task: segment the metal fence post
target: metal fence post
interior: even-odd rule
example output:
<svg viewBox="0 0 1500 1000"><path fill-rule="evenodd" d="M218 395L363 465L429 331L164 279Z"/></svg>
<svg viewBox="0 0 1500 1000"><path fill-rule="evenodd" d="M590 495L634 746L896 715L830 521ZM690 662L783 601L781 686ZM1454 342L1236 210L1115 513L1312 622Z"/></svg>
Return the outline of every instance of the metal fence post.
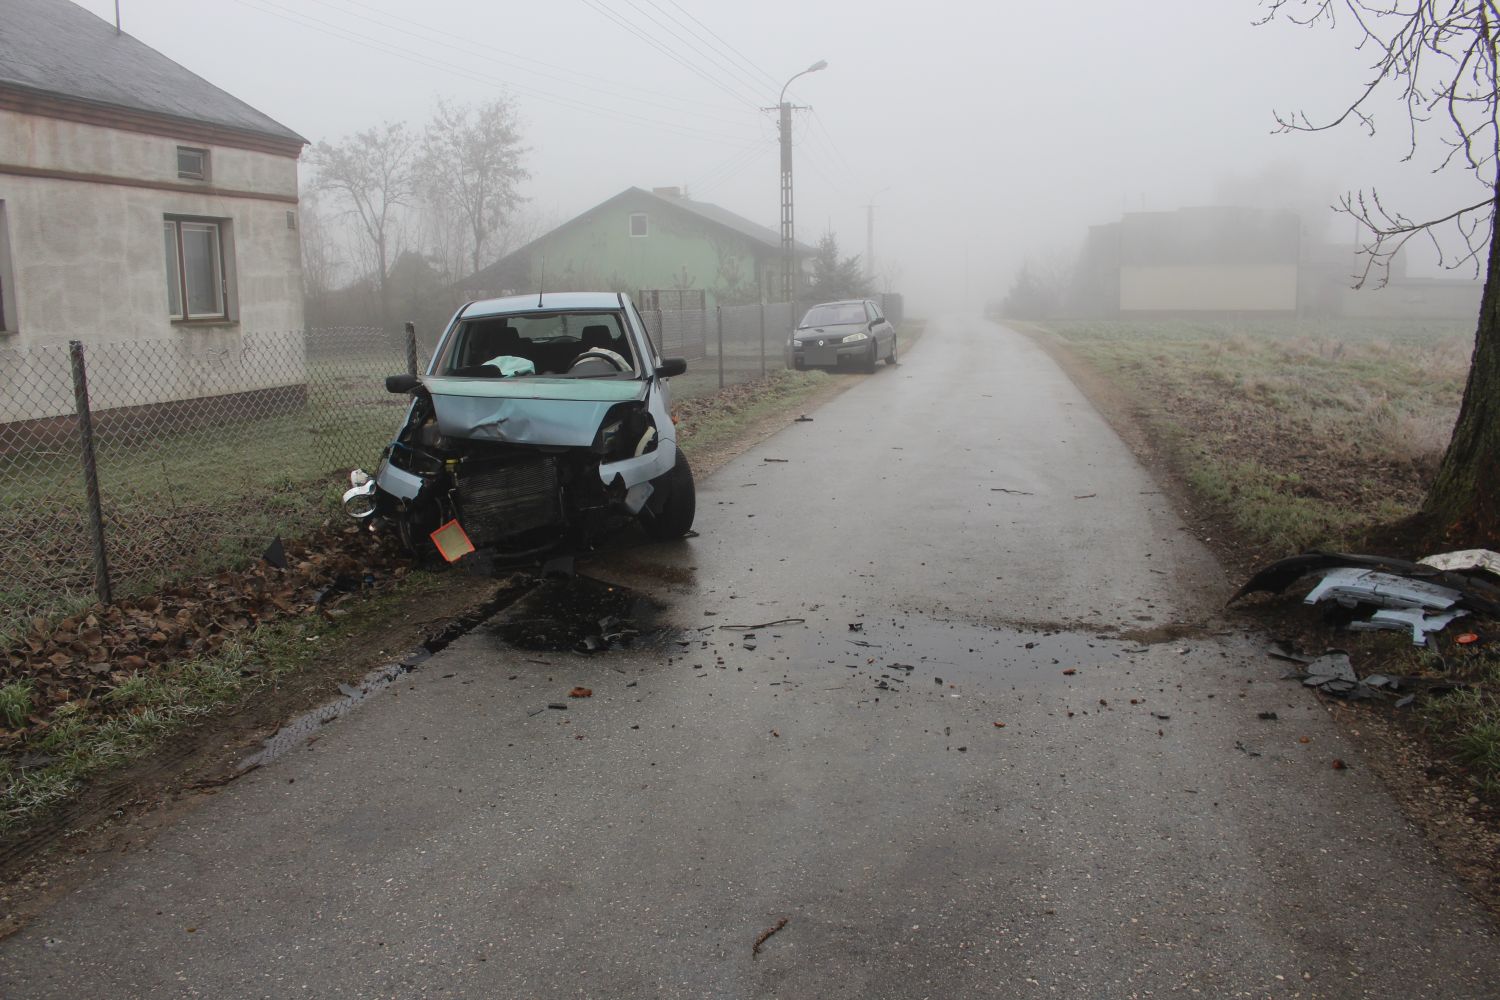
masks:
<svg viewBox="0 0 1500 1000"><path fill-rule="evenodd" d="M101 496L97 476L94 438L83 346L82 341L74 340L69 343L70 358L82 462L88 503L97 596L101 604L112 604L112 590L107 558Z"/></svg>
<svg viewBox="0 0 1500 1000"><path fill-rule="evenodd" d="M718 362L718 385L720 389L724 388L724 348L723 325L722 306L716 305L717 346Z"/></svg>
<svg viewBox="0 0 1500 1000"><path fill-rule="evenodd" d="M405 339L405 349L408 374L415 376L418 372L418 362L415 324L407 321L404 325Z"/></svg>
<svg viewBox="0 0 1500 1000"><path fill-rule="evenodd" d="M765 378L765 301L760 302L760 378Z"/></svg>

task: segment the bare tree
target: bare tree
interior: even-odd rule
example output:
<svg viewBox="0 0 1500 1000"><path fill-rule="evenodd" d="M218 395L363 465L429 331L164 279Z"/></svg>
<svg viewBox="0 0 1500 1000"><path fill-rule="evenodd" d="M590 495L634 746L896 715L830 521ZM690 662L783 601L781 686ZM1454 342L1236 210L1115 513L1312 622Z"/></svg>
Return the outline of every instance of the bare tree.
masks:
<svg viewBox="0 0 1500 1000"><path fill-rule="evenodd" d="M369 256L379 293L382 324L389 325L389 271L399 248L400 208L409 204L414 194L416 143L404 123L392 122L352 135L337 145L319 141L308 158L316 170L315 188L337 196L357 222L355 229L364 250Z"/></svg>
<svg viewBox="0 0 1500 1000"><path fill-rule="evenodd" d="M309 327L322 325L325 321L328 300L334 288L340 264L334 242L316 192L309 190L301 194L298 215L298 224L302 261L303 292L305 321Z"/></svg>
<svg viewBox="0 0 1500 1000"><path fill-rule="evenodd" d="M520 161L527 149L522 146L517 117L512 103L503 97L470 108L440 100L433 118L426 128L421 161L422 186L435 207L452 211L467 227L471 273L476 272L483 266L487 246L522 200L516 187L529 176Z"/></svg>
<svg viewBox="0 0 1500 1000"><path fill-rule="evenodd" d="M1267 22L1279 16L1306 26L1346 19L1354 24L1361 49L1373 53L1372 76L1336 116L1318 121L1303 113L1276 115L1281 131L1321 131L1353 122L1375 133L1377 100L1393 90L1403 108L1408 160L1416 156L1421 138L1435 128L1445 149L1434 167L1468 170L1485 188L1484 197L1427 219L1410 219L1382 200L1374 189L1343 197L1341 207L1372 234L1363 249L1367 262L1359 284L1374 274L1383 284L1393 256L1413 237L1429 239L1447 266L1487 266L1471 366L1458 420L1422 512L1446 540L1492 545L1500 535L1500 242L1494 233L1500 217L1500 57L1497 53L1500 7L1494 0L1265 0ZM1443 246L1444 234L1459 241L1451 252Z"/></svg>

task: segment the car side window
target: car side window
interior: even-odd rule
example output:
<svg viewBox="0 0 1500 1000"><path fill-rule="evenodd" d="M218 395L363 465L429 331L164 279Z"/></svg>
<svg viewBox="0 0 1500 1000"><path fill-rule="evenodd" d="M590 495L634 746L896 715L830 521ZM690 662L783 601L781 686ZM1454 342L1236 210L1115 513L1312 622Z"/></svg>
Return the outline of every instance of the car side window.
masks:
<svg viewBox="0 0 1500 1000"><path fill-rule="evenodd" d="M873 311L875 319L883 321L885 318L879 305L871 301L870 306Z"/></svg>
<svg viewBox="0 0 1500 1000"><path fill-rule="evenodd" d="M878 313L874 306L870 301L866 300L864 304L866 312L867 320L874 321L879 319Z"/></svg>

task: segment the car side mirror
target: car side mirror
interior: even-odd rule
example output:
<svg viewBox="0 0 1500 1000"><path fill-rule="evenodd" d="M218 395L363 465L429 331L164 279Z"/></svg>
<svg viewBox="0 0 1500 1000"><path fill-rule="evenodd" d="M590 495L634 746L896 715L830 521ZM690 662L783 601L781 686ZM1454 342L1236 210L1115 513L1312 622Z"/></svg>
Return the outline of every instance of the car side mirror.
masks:
<svg viewBox="0 0 1500 1000"><path fill-rule="evenodd" d="M387 376L385 385L388 392L399 394L409 393L420 385L420 380L417 375L405 374Z"/></svg>
<svg viewBox="0 0 1500 1000"><path fill-rule="evenodd" d="M873 319L868 322L868 329L873 330L878 326L881 321L878 319Z"/></svg>
<svg viewBox="0 0 1500 1000"><path fill-rule="evenodd" d="M665 378L684 374L687 370L687 363L685 358L665 358L655 371L656 376Z"/></svg>

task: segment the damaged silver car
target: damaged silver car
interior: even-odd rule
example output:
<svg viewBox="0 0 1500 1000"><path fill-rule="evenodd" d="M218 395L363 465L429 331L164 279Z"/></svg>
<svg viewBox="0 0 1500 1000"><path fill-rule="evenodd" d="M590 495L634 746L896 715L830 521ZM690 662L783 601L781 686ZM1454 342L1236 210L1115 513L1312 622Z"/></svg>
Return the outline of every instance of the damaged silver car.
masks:
<svg viewBox="0 0 1500 1000"><path fill-rule="evenodd" d="M658 540L681 537L690 531L695 511L695 489L688 461L678 449L670 409L669 377L686 372L685 360L660 358L631 299L616 293L546 293L473 302L459 310L442 337L425 374L390 376L387 389L413 396L406 417L373 475L355 469L343 506L350 516L397 531L407 548L420 557L436 552L451 562L478 548L515 560L584 547L612 527L633 519Z"/></svg>

